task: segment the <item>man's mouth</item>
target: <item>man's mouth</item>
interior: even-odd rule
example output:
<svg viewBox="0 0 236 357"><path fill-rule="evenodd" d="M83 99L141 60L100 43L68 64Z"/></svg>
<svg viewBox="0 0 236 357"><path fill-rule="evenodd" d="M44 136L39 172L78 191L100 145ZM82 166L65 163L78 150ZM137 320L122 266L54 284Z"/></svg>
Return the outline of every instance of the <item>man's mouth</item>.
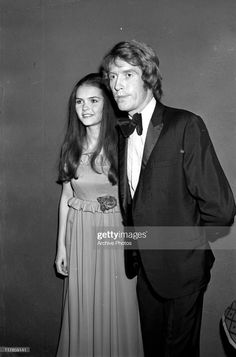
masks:
<svg viewBox="0 0 236 357"><path fill-rule="evenodd" d="M127 95L119 95L114 97L116 98L114 99L118 100L122 100L127 98L129 96Z"/></svg>

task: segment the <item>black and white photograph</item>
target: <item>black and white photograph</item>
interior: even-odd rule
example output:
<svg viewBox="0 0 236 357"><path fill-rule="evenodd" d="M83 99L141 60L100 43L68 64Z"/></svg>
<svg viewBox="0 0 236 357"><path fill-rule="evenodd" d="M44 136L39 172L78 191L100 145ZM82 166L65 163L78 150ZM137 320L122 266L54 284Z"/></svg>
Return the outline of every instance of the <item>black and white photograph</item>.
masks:
<svg viewBox="0 0 236 357"><path fill-rule="evenodd" d="M0 0L0 310L0 357L232 357L236 356L236 116L236 0Z"/></svg>

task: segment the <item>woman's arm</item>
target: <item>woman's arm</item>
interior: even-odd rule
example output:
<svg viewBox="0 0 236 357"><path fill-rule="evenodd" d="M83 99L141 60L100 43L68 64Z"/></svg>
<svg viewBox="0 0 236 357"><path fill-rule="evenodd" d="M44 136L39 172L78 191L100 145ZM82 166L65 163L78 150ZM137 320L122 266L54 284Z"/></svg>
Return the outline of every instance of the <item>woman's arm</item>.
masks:
<svg viewBox="0 0 236 357"><path fill-rule="evenodd" d="M67 260L66 254L65 239L66 228L67 218L69 208L67 203L69 199L73 196L73 190L72 190L70 182L66 183L63 183L63 186L60 200L59 211L59 227L58 234L57 253L55 262L57 271L58 273L63 275L66 276L68 275Z"/></svg>

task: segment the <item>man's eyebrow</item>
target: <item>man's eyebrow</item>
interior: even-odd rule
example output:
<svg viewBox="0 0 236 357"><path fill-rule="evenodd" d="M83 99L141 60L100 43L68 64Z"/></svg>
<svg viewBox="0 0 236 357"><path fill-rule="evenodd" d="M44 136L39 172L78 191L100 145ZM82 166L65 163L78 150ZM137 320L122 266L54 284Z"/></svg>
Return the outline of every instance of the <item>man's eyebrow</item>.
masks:
<svg viewBox="0 0 236 357"><path fill-rule="evenodd" d="M132 68L133 69L129 69L123 71L126 73L127 72L133 72L137 73L138 71L137 70Z"/></svg>
<svg viewBox="0 0 236 357"><path fill-rule="evenodd" d="M131 69L125 69L120 71L123 73L127 73L131 72L138 73L138 69L137 71L134 67L134 70L133 68ZM110 71L109 70L109 74L116 74L116 72Z"/></svg>

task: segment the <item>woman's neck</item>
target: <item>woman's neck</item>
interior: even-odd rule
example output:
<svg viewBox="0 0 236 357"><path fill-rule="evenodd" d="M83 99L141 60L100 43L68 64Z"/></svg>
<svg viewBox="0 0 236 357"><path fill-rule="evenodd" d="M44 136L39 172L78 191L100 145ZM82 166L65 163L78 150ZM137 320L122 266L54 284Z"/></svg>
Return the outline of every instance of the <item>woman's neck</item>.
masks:
<svg viewBox="0 0 236 357"><path fill-rule="evenodd" d="M85 152L92 152L96 150L98 143L99 136L100 130L100 126L90 126L86 128L86 132L87 130L86 135L87 133L86 137L85 148Z"/></svg>

